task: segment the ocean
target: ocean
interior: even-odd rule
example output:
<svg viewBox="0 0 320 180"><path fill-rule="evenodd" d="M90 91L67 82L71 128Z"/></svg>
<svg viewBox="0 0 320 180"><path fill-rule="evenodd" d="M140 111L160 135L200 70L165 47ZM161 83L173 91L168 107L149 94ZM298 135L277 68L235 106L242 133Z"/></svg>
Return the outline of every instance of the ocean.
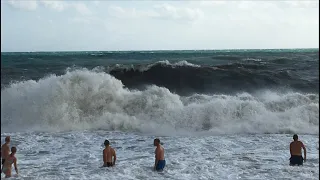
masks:
<svg viewBox="0 0 320 180"><path fill-rule="evenodd" d="M278 49L260 50L205 50L183 51L128 51L116 52L112 51L68 52L25 52L21 53L1 52L1 144L7 135L11 136L11 145L17 147L19 176L12 179L149 179L215 179L261 179L265 180L280 179L319 179L319 49ZM289 145L295 132L307 147L307 160L302 167L289 167ZM165 149L166 166L164 171L159 173L152 170L154 161L153 138L159 138ZM107 138L117 153L116 167L111 168L101 168L103 143Z"/></svg>

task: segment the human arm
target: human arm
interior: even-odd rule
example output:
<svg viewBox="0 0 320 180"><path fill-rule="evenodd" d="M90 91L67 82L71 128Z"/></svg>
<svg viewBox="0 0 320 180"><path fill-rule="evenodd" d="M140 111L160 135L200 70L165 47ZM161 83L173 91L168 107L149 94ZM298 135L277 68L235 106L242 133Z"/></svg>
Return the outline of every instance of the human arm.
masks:
<svg viewBox="0 0 320 180"><path fill-rule="evenodd" d="M114 149L113 152L113 158L114 156L113 160L113 164L114 166L117 158L116 157L116 153Z"/></svg>
<svg viewBox="0 0 320 180"><path fill-rule="evenodd" d="M304 161L306 161L306 149L303 143L301 142L302 147L304 151Z"/></svg>
<svg viewBox="0 0 320 180"><path fill-rule="evenodd" d="M14 166L16 173L16 174L20 174L18 172L17 163L17 159L15 157L14 162Z"/></svg>
<svg viewBox="0 0 320 180"><path fill-rule="evenodd" d="M158 147L155 151L155 160L154 169L156 169L158 162L160 158L159 159L160 153L159 149Z"/></svg>
<svg viewBox="0 0 320 180"><path fill-rule="evenodd" d="M103 152L103 161L105 165L107 161L104 149Z"/></svg>
<svg viewBox="0 0 320 180"><path fill-rule="evenodd" d="M290 143L290 154L292 157L292 143Z"/></svg>

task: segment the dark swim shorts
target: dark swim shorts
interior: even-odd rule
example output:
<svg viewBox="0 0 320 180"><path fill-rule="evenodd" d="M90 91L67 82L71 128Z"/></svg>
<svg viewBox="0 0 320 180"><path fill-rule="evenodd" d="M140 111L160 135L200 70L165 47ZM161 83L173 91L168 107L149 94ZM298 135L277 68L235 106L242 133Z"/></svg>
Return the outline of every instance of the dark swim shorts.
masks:
<svg viewBox="0 0 320 180"><path fill-rule="evenodd" d="M111 162L107 162L107 163L102 166L105 167L112 167L113 165L113 163Z"/></svg>
<svg viewBox="0 0 320 180"><path fill-rule="evenodd" d="M156 167L156 170L159 171L163 170L165 166L166 162L165 160L159 160Z"/></svg>
<svg viewBox="0 0 320 180"><path fill-rule="evenodd" d="M303 165L303 158L300 154L300 156L296 155L292 155L290 159L290 165Z"/></svg>

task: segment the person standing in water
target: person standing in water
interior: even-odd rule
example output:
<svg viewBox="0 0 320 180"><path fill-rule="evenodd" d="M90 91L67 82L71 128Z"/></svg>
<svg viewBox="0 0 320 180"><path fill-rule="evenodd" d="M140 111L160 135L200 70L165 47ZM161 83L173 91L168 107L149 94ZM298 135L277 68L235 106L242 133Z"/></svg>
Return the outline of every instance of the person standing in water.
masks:
<svg viewBox="0 0 320 180"><path fill-rule="evenodd" d="M4 163L2 168L2 172L5 174L5 178L7 178L11 177L12 164L14 164L14 167L17 175L18 175L17 160L17 158L15 156L17 150L16 147L12 147L11 149L11 153L6 159Z"/></svg>
<svg viewBox="0 0 320 180"><path fill-rule="evenodd" d="M114 149L110 147L110 144L108 140L105 140L104 145L105 145L105 149L103 151L103 163L104 161L103 167L110 167L115 165L116 159L116 153ZM113 161L112 159L113 156Z"/></svg>
<svg viewBox="0 0 320 180"><path fill-rule="evenodd" d="M301 141L298 140L298 135L294 133L293 138L294 141L290 143L290 154L291 156L290 161L290 165L303 165L303 160L306 161L306 149L304 145ZM301 148L302 149L304 150L304 159L302 156Z"/></svg>
<svg viewBox="0 0 320 180"><path fill-rule="evenodd" d="M10 140L10 136L6 136L8 137L5 137L5 142L1 147L1 151L2 165L3 165L7 157L9 156L10 152L10 146L9 148Z"/></svg>
<svg viewBox="0 0 320 180"><path fill-rule="evenodd" d="M157 137L155 140L154 138L154 146L156 146L155 153L155 159L154 170L158 171L162 171L164 169L166 162L164 156L164 148L160 145L160 141Z"/></svg>

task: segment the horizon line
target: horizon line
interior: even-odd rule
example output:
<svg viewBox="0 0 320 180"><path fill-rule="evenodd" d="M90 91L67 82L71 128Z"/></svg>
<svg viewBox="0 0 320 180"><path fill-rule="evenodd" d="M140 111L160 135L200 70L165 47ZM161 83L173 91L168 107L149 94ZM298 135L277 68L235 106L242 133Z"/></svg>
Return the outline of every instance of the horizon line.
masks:
<svg viewBox="0 0 320 180"><path fill-rule="evenodd" d="M180 49L170 50L166 49L160 50L71 50L53 51L13 51L1 51L1 53L28 53L47 52L144 52L169 51L217 51L236 50L286 50L311 49L319 49L319 47L315 48L249 48L251 49L245 48L241 48L223 49Z"/></svg>

